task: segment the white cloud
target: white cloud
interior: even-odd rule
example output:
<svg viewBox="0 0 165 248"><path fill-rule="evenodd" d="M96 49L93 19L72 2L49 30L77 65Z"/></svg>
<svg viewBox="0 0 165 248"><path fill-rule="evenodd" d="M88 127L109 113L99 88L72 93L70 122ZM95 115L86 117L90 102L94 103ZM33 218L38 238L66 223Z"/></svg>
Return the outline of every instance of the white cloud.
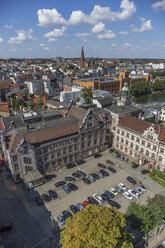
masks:
<svg viewBox="0 0 165 248"><path fill-rule="evenodd" d="M45 34L44 33L44 37L48 38L55 37L66 37L67 35L66 36L65 32L67 28L63 26L60 30L60 28L54 29L54 30L49 32Z"/></svg>
<svg viewBox="0 0 165 248"><path fill-rule="evenodd" d="M5 25L6 30L7 29L10 29L14 27L11 25Z"/></svg>
<svg viewBox="0 0 165 248"><path fill-rule="evenodd" d="M10 50L13 52L16 52L17 50L18 49L14 48Z"/></svg>
<svg viewBox="0 0 165 248"><path fill-rule="evenodd" d="M112 42L111 47L116 47L117 45L113 43Z"/></svg>
<svg viewBox="0 0 165 248"><path fill-rule="evenodd" d="M92 32L95 33L99 33L104 31L105 29L105 24L101 22L97 24L92 28Z"/></svg>
<svg viewBox="0 0 165 248"><path fill-rule="evenodd" d="M37 11L39 26L47 27L51 26L60 25L65 26L70 24L73 25L81 25L88 24L93 25L97 24L101 22L112 22L118 20L124 20L130 18L136 11L136 7L133 1L126 0L122 0L120 5L121 11L119 12L112 11L110 7L102 7L98 5L95 5L93 9L89 15L85 14L82 10L73 10L68 21L54 8L55 9L40 9Z"/></svg>
<svg viewBox="0 0 165 248"><path fill-rule="evenodd" d="M113 30L105 30L104 32L97 35L97 38L100 39L108 39L108 40L116 38L116 35L111 31Z"/></svg>
<svg viewBox="0 0 165 248"><path fill-rule="evenodd" d="M127 43L121 44L121 47L124 48L130 48L131 46L131 44Z"/></svg>
<svg viewBox="0 0 165 248"><path fill-rule="evenodd" d="M124 35L128 35L128 32L124 31L120 31L119 34Z"/></svg>
<svg viewBox="0 0 165 248"><path fill-rule="evenodd" d="M126 0L122 0L120 6L120 8L124 9L123 10L122 12L118 12L116 15L118 19L122 20L129 19L136 11L136 7L133 1Z"/></svg>
<svg viewBox="0 0 165 248"><path fill-rule="evenodd" d="M32 51L32 48L29 48L28 51Z"/></svg>
<svg viewBox="0 0 165 248"><path fill-rule="evenodd" d="M163 44L164 49L165 48L165 44Z"/></svg>
<svg viewBox="0 0 165 248"><path fill-rule="evenodd" d="M0 38L0 43L4 42L3 41L3 38L1 36Z"/></svg>
<svg viewBox="0 0 165 248"><path fill-rule="evenodd" d="M48 47L44 47L44 51L45 50L47 51L51 49Z"/></svg>
<svg viewBox="0 0 165 248"><path fill-rule="evenodd" d="M37 11L38 19L39 22L38 25L43 27L47 27L57 25L67 25L67 22L58 11L54 8L52 9L40 9Z"/></svg>
<svg viewBox="0 0 165 248"><path fill-rule="evenodd" d="M46 45L42 43L41 42L40 46L43 47Z"/></svg>
<svg viewBox="0 0 165 248"><path fill-rule="evenodd" d="M88 42L88 40L87 39L83 37L83 38L80 39L84 42Z"/></svg>
<svg viewBox="0 0 165 248"><path fill-rule="evenodd" d="M75 36L77 37L81 37L79 38L83 37L86 37L90 36L90 33L76 33Z"/></svg>
<svg viewBox="0 0 165 248"><path fill-rule="evenodd" d="M165 10L165 0L160 0L162 1L158 1L153 4L152 4L151 8L155 9L156 10L161 10L161 8L164 12Z"/></svg>
<svg viewBox="0 0 165 248"><path fill-rule="evenodd" d="M9 39L8 43L13 44L20 44L25 41L36 40L36 38L35 38L30 34L34 31L31 29L27 30L29 31L23 30L19 30L15 31L18 35L17 37L13 37Z"/></svg>
<svg viewBox="0 0 165 248"><path fill-rule="evenodd" d="M48 42L56 42L60 40L56 38L55 38L50 38L49 37Z"/></svg>
<svg viewBox="0 0 165 248"><path fill-rule="evenodd" d="M146 22L145 18L138 18L140 19L142 23L141 22L141 27L139 29L135 27L134 26L134 25L131 26L132 30L132 32L144 32L149 31L153 29L151 22L151 20L147 20Z"/></svg>

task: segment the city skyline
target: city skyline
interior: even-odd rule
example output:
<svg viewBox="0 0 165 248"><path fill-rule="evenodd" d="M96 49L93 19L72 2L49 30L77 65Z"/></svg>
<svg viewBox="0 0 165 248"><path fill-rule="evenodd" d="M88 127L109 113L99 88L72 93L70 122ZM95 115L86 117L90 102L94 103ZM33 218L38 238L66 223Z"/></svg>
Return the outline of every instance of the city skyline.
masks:
<svg viewBox="0 0 165 248"><path fill-rule="evenodd" d="M96 0L89 3L88 1L78 2L74 0L68 1L63 0L59 2L50 0L46 1L42 0L24 2L17 0L12 3L8 1L2 1L1 8L2 12L1 16L0 35L0 58L7 58L13 57L18 58L35 58L37 57L44 58L60 56L67 57L80 57L80 50L83 44L86 57L91 57L135 58L165 58L165 37L163 24L165 19L165 0L156 1L156 0L140 2L136 0L132 1L126 0L111 1L107 0L102 1Z"/></svg>

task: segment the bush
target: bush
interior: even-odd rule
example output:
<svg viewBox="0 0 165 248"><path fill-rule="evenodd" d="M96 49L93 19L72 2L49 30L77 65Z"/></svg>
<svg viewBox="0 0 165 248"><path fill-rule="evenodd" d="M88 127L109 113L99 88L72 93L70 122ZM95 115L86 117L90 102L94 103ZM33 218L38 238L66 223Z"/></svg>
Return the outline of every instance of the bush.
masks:
<svg viewBox="0 0 165 248"><path fill-rule="evenodd" d="M149 174L150 177L155 181L164 187L165 187L165 174L163 172L155 170L154 168Z"/></svg>

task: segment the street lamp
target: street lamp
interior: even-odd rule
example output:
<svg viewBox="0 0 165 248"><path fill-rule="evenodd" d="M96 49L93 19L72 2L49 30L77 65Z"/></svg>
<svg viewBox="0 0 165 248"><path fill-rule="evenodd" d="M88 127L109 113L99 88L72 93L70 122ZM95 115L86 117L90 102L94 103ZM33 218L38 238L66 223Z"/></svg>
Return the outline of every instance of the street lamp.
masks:
<svg viewBox="0 0 165 248"><path fill-rule="evenodd" d="M51 223L52 227L53 230L54 227L54 220L53 216L50 216Z"/></svg>

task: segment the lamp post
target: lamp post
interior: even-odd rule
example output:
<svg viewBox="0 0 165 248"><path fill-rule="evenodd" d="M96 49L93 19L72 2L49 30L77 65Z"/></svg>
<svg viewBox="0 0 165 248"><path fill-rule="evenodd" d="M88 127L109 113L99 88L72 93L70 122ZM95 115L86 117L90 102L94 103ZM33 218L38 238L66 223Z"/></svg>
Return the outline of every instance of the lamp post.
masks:
<svg viewBox="0 0 165 248"><path fill-rule="evenodd" d="M50 216L51 223L52 229L53 231L54 225L54 220L53 216Z"/></svg>

